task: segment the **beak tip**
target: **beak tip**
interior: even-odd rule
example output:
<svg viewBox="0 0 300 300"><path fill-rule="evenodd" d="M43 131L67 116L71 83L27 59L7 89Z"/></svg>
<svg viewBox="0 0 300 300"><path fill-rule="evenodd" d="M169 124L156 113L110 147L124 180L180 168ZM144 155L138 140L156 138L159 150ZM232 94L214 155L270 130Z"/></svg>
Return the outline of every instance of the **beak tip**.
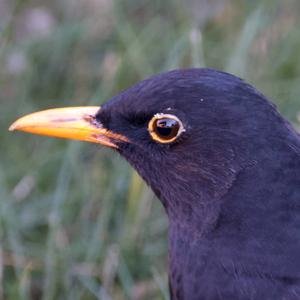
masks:
<svg viewBox="0 0 300 300"><path fill-rule="evenodd" d="M18 127L15 121L11 126L10 124L10 128L9 126L8 131L13 132L11 131L15 131Z"/></svg>
<svg viewBox="0 0 300 300"><path fill-rule="evenodd" d="M21 130L19 131L24 131L25 128L28 127L28 124L23 122L24 121L20 122L20 119L18 119L9 126L8 131L13 132L11 131Z"/></svg>

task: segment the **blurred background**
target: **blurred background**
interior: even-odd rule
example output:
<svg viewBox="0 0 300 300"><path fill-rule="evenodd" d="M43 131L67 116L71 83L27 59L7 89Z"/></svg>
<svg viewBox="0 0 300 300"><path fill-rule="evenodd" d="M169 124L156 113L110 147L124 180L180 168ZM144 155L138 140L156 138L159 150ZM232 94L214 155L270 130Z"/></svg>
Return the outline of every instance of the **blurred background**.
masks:
<svg viewBox="0 0 300 300"><path fill-rule="evenodd" d="M297 116L300 106L300 4L298 0L277 1L207 0L164 1L150 0L0 0L0 251L0 300L31 299L49 300L54 299L121 299L168 299L167 282L166 219L161 205L128 164L111 151L95 145L8 132L7 128L17 117L30 112L51 107L86 105L99 105L115 94L152 74L176 68L208 66L231 72L244 78L274 100L281 112L298 127Z"/></svg>

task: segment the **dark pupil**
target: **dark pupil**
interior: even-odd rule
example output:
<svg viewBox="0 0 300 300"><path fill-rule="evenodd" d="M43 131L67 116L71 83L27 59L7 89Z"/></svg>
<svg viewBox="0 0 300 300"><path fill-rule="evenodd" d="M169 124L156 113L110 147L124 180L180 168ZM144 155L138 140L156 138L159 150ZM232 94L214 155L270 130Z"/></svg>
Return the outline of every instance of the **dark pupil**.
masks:
<svg viewBox="0 0 300 300"><path fill-rule="evenodd" d="M166 139L170 139L176 136L179 130L179 124L176 120L165 118L163 119L161 119L157 120L155 125L156 132L161 138Z"/></svg>

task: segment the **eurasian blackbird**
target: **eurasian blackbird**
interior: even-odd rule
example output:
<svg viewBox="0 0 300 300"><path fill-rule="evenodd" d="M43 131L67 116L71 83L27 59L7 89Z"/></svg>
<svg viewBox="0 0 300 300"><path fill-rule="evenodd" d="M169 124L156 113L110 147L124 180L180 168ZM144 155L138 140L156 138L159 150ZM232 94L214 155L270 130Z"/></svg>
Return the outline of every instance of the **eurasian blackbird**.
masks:
<svg viewBox="0 0 300 300"><path fill-rule="evenodd" d="M300 137L288 121L283 118L270 101L253 87L235 76L209 68L177 70L157 75L143 81L114 97L101 107L82 107L47 110L26 116L15 122L10 128L46 135L84 140L99 143L114 148L134 167L162 202L169 220L169 274L171 300L281 300L300 299Z"/></svg>

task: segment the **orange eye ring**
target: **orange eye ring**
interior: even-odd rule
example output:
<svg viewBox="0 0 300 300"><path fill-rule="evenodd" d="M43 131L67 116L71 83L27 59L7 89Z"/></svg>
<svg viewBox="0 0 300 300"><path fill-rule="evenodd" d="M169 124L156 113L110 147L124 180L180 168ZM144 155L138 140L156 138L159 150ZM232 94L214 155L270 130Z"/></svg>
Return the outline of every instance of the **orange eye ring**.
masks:
<svg viewBox="0 0 300 300"><path fill-rule="evenodd" d="M148 125L148 130L153 140L154 140L160 143L171 143L175 141L185 130L183 125L179 118L177 116L170 114L158 113L153 116Z"/></svg>

